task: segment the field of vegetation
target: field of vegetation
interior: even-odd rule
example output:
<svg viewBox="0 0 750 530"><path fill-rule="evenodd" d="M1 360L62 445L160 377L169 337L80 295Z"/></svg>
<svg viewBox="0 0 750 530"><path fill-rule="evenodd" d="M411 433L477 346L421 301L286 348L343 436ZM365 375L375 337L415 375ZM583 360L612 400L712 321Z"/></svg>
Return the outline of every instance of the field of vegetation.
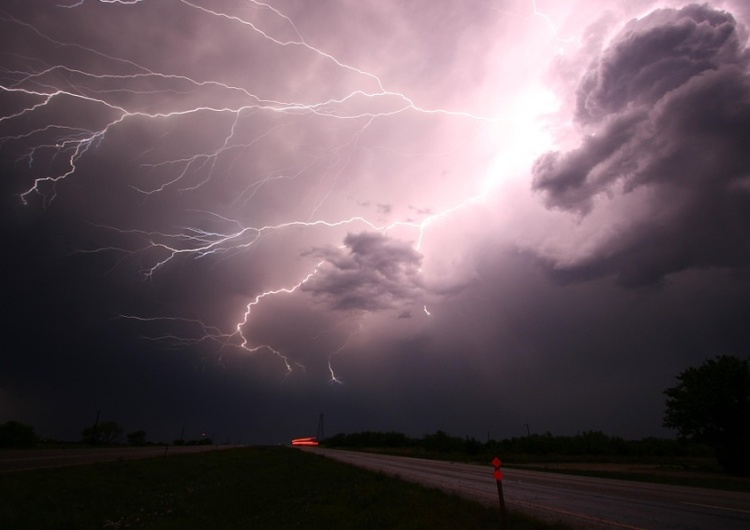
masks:
<svg viewBox="0 0 750 530"><path fill-rule="evenodd" d="M5 530L26 529L202 529L318 529L343 528L374 529L498 529L500 515L498 508L489 508L466 500L297 450L283 447L257 447L100 464L0 474L0 528ZM536 529L565 528L535 521L520 514L510 513L508 529Z"/></svg>

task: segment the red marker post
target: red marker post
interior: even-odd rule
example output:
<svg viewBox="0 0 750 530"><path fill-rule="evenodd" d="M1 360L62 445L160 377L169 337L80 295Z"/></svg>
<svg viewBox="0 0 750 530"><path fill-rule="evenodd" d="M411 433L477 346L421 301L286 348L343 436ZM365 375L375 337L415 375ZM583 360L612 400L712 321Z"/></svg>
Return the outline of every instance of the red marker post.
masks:
<svg viewBox="0 0 750 530"><path fill-rule="evenodd" d="M504 498L502 484L503 474L500 469L501 461L497 456L491 461L495 469L493 475L496 481L498 492L501 517L501 529L504 530L507 528L507 515Z"/></svg>

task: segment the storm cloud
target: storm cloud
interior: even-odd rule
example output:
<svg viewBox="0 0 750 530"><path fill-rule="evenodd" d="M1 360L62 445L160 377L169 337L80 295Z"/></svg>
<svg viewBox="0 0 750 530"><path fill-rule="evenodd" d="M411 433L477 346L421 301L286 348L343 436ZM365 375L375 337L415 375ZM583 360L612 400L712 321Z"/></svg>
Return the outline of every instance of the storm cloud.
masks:
<svg viewBox="0 0 750 530"><path fill-rule="evenodd" d="M567 269L572 275L589 276L616 274L625 284L638 285L656 282L668 274L692 268L746 268L750 262L748 239L750 231L750 88L746 31L729 13L705 6L692 5L679 9L660 9L641 19L630 22L591 65L577 88L576 118L584 135L579 147L567 152L548 152L533 164L534 189L543 194L545 205L587 216L595 209L618 208L625 203L623 215L600 229L612 232L591 254ZM637 194L637 206L627 203Z"/></svg>
<svg viewBox="0 0 750 530"><path fill-rule="evenodd" d="M318 272L302 286L302 290L312 293L314 297L323 300L330 308L338 310L353 310L376 311L398 308L402 305L418 301L423 289L419 270L421 263L421 255L407 242L393 240L382 234L364 232L359 234L348 234L344 240L344 248L316 249L312 254L323 259L322 263L318 265Z"/></svg>
<svg viewBox="0 0 750 530"><path fill-rule="evenodd" d="M0 279L0 403L0 423L11 419L31 423L43 437L74 439L98 414L163 442L209 430L218 440L273 444L312 434L323 411L328 432L395 429L416 437L437 430L482 439L549 431L563 435L596 428L625 437L669 435L660 425L664 391L682 369L719 354L745 355L750 344L750 90L746 1L714 0L700 6L672 0L447 2L250 0L29 2L12 0L0 7Z"/></svg>

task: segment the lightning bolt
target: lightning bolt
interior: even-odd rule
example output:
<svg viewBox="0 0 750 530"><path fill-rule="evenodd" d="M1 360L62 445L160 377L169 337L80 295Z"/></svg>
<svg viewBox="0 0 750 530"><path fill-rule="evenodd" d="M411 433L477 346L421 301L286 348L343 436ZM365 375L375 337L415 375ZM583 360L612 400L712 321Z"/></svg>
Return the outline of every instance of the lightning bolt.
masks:
<svg viewBox="0 0 750 530"><path fill-rule="evenodd" d="M291 287L287 287L274 290L266 291L256 296L255 299L248 303L242 319L235 327L235 334L241 338L240 348L252 353L264 349L268 350L284 361L288 374L292 372L291 361L304 370L304 366L290 359L274 348L267 344L251 347L248 344L248 340L245 336L242 329L248 322L253 307L258 305L263 298L280 294L292 294L313 277L316 273L320 264L303 279Z"/></svg>
<svg viewBox="0 0 750 530"><path fill-rule="evenodd" d="M147 199L170 190L182 193L196 191L216 178L217 165L261 144L266 139L304 119L332 120L351 128L350 139L322 156L309 156L307 162L274 169L249 184L234 198L233 206L247 206L266 186L304 178L313 168L326 163L331 170L326 182L322 185L307 218L267 224L248 225L238 219L210 211L198 211L221 230L186 225L172 232L99 225L103 229L141 242L134 247L126 245L102 247L84 252L120 252L129 256L158 256L141 270L144 278L151 279L170 262L181 257L225 257L253 248L266 236L296 228L315 229L362 228L385 234L402 227L415 232L415 249L421 251L428 230L462 209L471 207L486 198L489 189L473 194L421 219L377 222L358 215L324 220L319 214L349 163L345 153L355 153L364 134L378 121L409 113L496 125L505 121L505 116L486 116L463 110L435 108L420 104L407 94L389 89L380 76L351 64L309 43L292 19L270 4L249 0L247 4L272 15L294 34L292 38L277 37L251 20L185 0L176 3L201 15L239 26L278 48L295 48L346 73L358 77L361 87L316 101L269 99L235 84L156 70L130 60L74 43L54 39L32 25L7 14L0 14L0 22L16 26L57 49L80 52L96 59L103 71L89 70L66 64L43 65L35 62L25 68L2 68L0 89L5 96L24 101L18 109L0 117L0 126L44 120L44 111L71 104L86 104L96 117L86 125L60 122L28 127L24 132L0 136L0 146L32 144L22 152L18 160L30 168L46 168L19 196L24 205L39 197L45 206L56 199L58 185L75 178L87 156L125 124L144 122L165 122L203 115L228 117L228 124L218 143L199 152L151 161L149 151L142 152L140 167L151 178L149 184L135 184L131 187ZM220 352L232 347L248 353L268 351L282 362L288 375L296 368L304 370L303 364L268 344L256 344L245 333L254 311L268 298L295 295L320 272L323 262L319 262L292 284L260 292L248 302L228 332L197 319L124 315L120 317L140 323L177 323L195 329L194 335L159 333L145 338L181 347L205 343L215 344ZM259 115L293 118L256 132L248 141L240 131L245 121ZM362 321L328 357L327 364L331 383L342 384L333 367L333 361L363 329ZM557 28L532 0L533 15L543 19L557 38ZM97 0L102 4L118 4L134 9L143 0ZM60 7L79 10L86 2L81 0ZM118 68L122 73L107 73L107 67ZM422 311L428 317L432 315L425 304ZM171 96L165 104L162 96Z"/></svg>
<svg viewBox="0 0 750 530"><path fill-rule="evenodd" d="M361 332L363 327L361 320L359 324L354 331L350 333L344 343L328 356L328 363L327 363L330 376L329 382L332 384L344 384L340 379L338 379L334 371L332 363L332 359L336 356L340 354L343 350L347 348L355 336Z"/></svg>

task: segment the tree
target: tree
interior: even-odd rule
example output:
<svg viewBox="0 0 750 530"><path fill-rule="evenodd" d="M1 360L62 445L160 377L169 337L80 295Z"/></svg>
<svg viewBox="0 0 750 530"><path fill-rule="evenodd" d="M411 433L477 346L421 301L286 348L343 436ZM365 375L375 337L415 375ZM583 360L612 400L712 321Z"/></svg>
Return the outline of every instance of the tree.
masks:
<svg viewBox="0 0 750 530"><path fill-rule="evenodd" d="M92 443L115 443L121 436L123 431L117 422L111 421L105 421L83 429L81 435L83 439Z"/></svg>
<svg viewBox="0 0 750 530"><path fill-rule="evenodd" d="M128 442L128 444L133 445L142 445L146 443L146 431L142 430L138 430L130 433L126 435Z"/></svg>
<svg viewBox="0 0 750 530"><path fill-rule="evenodd" d="M33 446L37 439L33 427L21 423L16 421L8 421L0 427L0 447L27 448Z"/></svg>
<svg viewBox="0 0 750 530"><path fill-rule="evenodd" d="M678 384L664 391L667 397L663 426L677 430L680 437L706 443L714 448L720 465L729 473L750 476L750 362L734 356L720 356L697 367L689 368L677 376Z"/></svg>

